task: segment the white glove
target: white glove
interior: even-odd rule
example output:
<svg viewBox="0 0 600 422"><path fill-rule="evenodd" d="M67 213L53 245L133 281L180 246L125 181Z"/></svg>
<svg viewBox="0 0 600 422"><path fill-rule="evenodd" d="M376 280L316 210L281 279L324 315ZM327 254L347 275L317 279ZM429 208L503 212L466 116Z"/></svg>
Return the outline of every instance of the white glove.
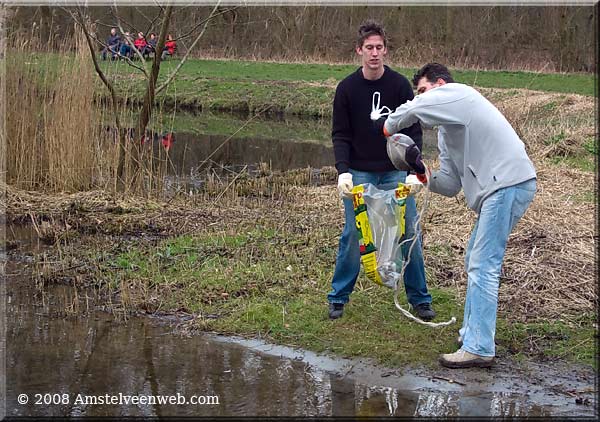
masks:
<svg viewBox="0 0 600 422"><path fill-rule="evenodd" d="M416 195L423 187L423 185L421 181L420 182L416 176L412 174L407 176L405 180L405 184L409 186L410 190L410 195Z"/></svg>
<svg viewBox="0 0 600 422"><path fill-rule="evenodd" d="M352 188L353 190L352 174L345 172L347 173L341 173L338 177L338 191L341 198L352 198Z"/></svg>

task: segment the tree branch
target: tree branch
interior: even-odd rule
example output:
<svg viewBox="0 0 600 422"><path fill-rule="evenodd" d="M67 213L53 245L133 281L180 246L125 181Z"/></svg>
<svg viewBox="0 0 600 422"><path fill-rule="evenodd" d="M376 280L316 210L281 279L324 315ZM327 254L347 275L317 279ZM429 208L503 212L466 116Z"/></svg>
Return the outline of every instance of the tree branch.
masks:
<svg viewBox="0 0 600 422"><path fill-rule="evenodd" d="M160 69L160 63L161 59L160 55L165 42L171 17L173 7L170 3L166 8L162 22L157 47L152 64L150 76L147 82L146 89L142 106L136 127L136 138L142 139L144 135L152 113L156 91L155 89ZM136 171L132 180L132 185L139 186L140 180L139 172L145 170L152 171L144 166L145 160L141 159L144 152L141 149L137 139L134 144L134 159L139 160L142 164L137 166Z"/></svg>
<svg viewBox="0 0 600 422"><path fill-rule="evenodd" d="M215 12L219 6L221 0L219 0L211 12L209 16L204 22L204 26L202 30L187 50L184 56L173 71L167 78L156 90L156 94L160 93L164 89L167 87L174 78L180 69L186 61L194 47L203 35L206 30L209 21L219 14L215 14Z"/></svg>
<svg viewBox="0 0 600 422"><path fill-rule="evenodd" d="M218 3L213 10L210 17L206 19L201 21L187 32L182 35L181 35L175 40L180 40L186 38L190 35L199 27L204 24L208 21L216 17L224 14L230 11L234 10L238 8L238 6L233 7L228 9L226 9L218 13L214 13L214 10L218 7Z"/></svg>
<svg viewBox="0 0 600 422"><path fill-rule="evenodd" d="M132 49L139 57L144 66L138 66L133 63L129 58L126 58L127 62L132 66L142 71L145 77L149 78L148 72L145 67L145 60L143 56L139 50L135 46L130 36L127 40L129 43L129 45ZM117 9L116 0L115 1L114 6L114 11L113 15L117 21L117 24L121 33L125 38L125 32L123 28L121 23L121 19L118 13L117 14Z"/></svg>

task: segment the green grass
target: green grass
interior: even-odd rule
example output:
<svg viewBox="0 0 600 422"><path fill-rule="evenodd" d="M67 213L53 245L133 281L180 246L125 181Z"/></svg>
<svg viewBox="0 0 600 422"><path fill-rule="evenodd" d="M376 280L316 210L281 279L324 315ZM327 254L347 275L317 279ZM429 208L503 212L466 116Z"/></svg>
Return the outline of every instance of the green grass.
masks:
<svg viewBox="0 0 600 422"><path fill-rule="evenodd" d="M282 63L191 59L186 62L171 85L157 97L157 102L171 106L192 109L237 111L247 113L291 114L329 118L336 84L359 67L353 64L343 65ZM480 87L497 88L530 89L552 92L572 93L594 96L594 74L550 74L523 72L455 70L455 81ZM100 61L101 66L110 80L114 82L121 98L137 101L141 101L145 87L143 73L123 62ZM33 54L25 61L38 69L41 76L45 74L56 75L65 60L73 59L71 55ZM177 65L177 60L162 62L159 85ZM96 83L99 96L108 99L108 92L98 77ZM392 66L410 79L417 69L411 68L399 68Z"/></svg>
<svg viewBox="0 0 600 422"><path fill-rule="evenodd" d="M242 61L202 60L189 60L182 70L181 76L185 79L201 78L231 80L264 81L297 81L316 82L339 81L358 68L358 65L303 64ZM492 71L456 70L451 69L454 79L458 82L480 87L527 89L555 92L573 93L594 96L594 74L574 74ZM417 68L402 68L390 65L394 69L411 79ZM162 63L161 72L167 72L177 65L176 59ZM124 68L120 65L112 63L111 66Z"/></svg>
<svg viewBox="0 0 600 422"><path fill-rule="evenodd" d="M331 144L330 125L330 120L314 119L303 119L291 117L284 120L257 118L250 120L246 117L233 114L207 111L201 113L183 112L172 112L168 110L161 110L154 115L149 128L158 132L171 131L177 133L191 133L201 135L224 135L229 136L235 133L236 138L271 139L310 142L325 144ZM133 114L129 113L121 119L124 125L132 127L137 117ZM112 116L105 115L105 124L112 125Z"/></svg>
<svg viewBox="0 0 600 422"><path fill-rule="evenodd" d="M556 165L561 165L565 166L579 169L585 171L591 172L595 171L596 165L595 161L593 156L587 155L576 155L578 156L557 157L553 157L549 160Z"/></svg>
<svg viewBox="0 0 600 422"><path fill-rule="evenodd" d="M577 149L565 155L560 155L549 157L549 159L552 164L565 166L578 169L589 172L595 171L596 167L596 162L598 154L597 149L597 144L593 138L590 138ZM567 140L567 136L563 130L555 134L544 140L544 144L548 146L559 145Z"/></svg>
<svg viewBox="0 0 600 422"><path fill-rule="evenodd" d="M581 327L573 327L560 320L556 321L528 323L515 323L509 324L502 320L498 321L497 337L496 342L500 344L508 351L514 353L518 356L533 355L541 359L561 359L566 358L572 361L583 363L593 366L597 369L596 354L596 337L597 331L593 326L595 320L591 314L580 320Z"/></svg>
<svg viewBox="0 0 600 422"><path fill-rule="evenodd" d="M229 334L256 336L282 344L351 357L372 357L384 365L399 366L410 364L437 365L438 354L454 351L456 335L462 319L462 307L454 289L435 287L435 279L429 283L439 321L457 317L457 325L435 329L421 326L405 318L394 306L392 290L370 283L361 276L342 319L331 321L327 318L327 295L336 252L335 243L337 236L332 227L306 233L287 228L248 228L239 231L175 237L153 245L136 243L118 250L104 252L107 258L100 269L103 279L138 287L140 294L133 305L153 311L183 310L201 315L196 321L199 328ZM501 315L498 320L498 356L534 356L546 359L559 358L594 365L592 316L581 322L582 329L562 323L509 323ZM406 308L406 297L402 292L401 303Z"/></svg>
<svg viewBox="0 0 600 422"><path fill-rule="evenodd" d="M207 60L190 60L183 66L174 82L156 99L170 106L246 112L284 113L308 116L329 117L336 84L355 69L356 65L302 64ZM455 81L480 87L524 89L532 89L553 92L573 93L594 96L594 76L585 74L546 74L525 72L473 71L455 71ZM102 65L111 79L115 81L122 96L141 99L144 87L141 73L123 62L103 62ZM174 59L162 64L159 84L173 69L177 63ZM416 69L396 68L402 73L410 77ZM105 90L98 81L98 92L106 97Z"/></svg>
<svg viewBox="0 0 600 422"><path fill-rule="evenodd" d="M586 74L562 74L554 73L550 74L527 72L485 71L454 71L453 75L456 81L462 83L476 87L528 89L551 92L568 93L590 96L595 96L594 83L594 75Z"/></svg>

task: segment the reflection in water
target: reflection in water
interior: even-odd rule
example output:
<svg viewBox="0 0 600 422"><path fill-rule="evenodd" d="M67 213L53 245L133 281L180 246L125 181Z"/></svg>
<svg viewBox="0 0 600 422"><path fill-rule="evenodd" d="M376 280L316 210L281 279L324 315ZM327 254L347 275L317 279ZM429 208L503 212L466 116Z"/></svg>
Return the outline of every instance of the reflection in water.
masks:
<svg viewBox="0 0 600 422"><path fill-rule="evenodd" d="M324 133L319 140L315 140L314 132L310 130L304 132L299 130L294 132L294 137L290 138L289 130L278 137L276 132L281 130L282 121L277 120L261 120L254 129L255 134L251 136L239 134L231 137L221 134L213 134L204 131L196 132L177 131L165 149L165 141L162 135L155 134L153 143L156 158L160 160L168 159L167 172L170 184L187 184L198 187L206 177L207 172L230 177L245 168L251 173L258 168L260 163L266 163L271 170L283 171L311 167L317 169L335 164L332 146L330 138ZM429 160L435 159L437 153L436 133L427 129L424 133L424 157ZM323 132L330 132L329 126L321 124L318 128ZM311 121L306 121L306 125L315 124ZM295 125L301 124L295 121Z"/></svg>
<svg viewBox="0 0 600 422"><path fill-rule="evenodd" d="M131 318L125 323L115 321L107 314L92 309L82 315L73 311L75 302L82 302L83 295L71 286L51 286L44 292L31 288L33 282L24 275L27 271L27 262L10 260L10 254L6 269L7 276L7 346L6 360L7 392L6 411L9 416L240 416L246 415L269 416L535 416L551 415L550 409L533 404L524 396L488 392L403 390L401 384L393 387L367 384L358 379L344 377L306 361L261 352L235 343L201 335L184 337L173 334L170 327L159 324L149 318ZM190 399L194 396L204 396L206 404L148 403L128 404L124 402L92 404L88 402L75 403L79 394L98 397L108 395L118 397L120 393L124 395L151 396L179 396ZM36 404L38 393L43 398L46 393L59 395L47 397L56 402ZM27 404L18 404L17 395L26 393L30 399Z"/></svg>
<svg viewBox="0 0 600 422"><path fill-rule="evenodd" d="M223 135L199 135L187 133L177 133L169 154L172 164L171 171L177 175L188 175L196 173L200 170L205 170L208 166L213 165L240 168L246 165L252 166L262 162L270 164L272 170L285 170L310 167L317 168L334 165L333 149L328 145L311 142L296 142L272 139L246 138L239 138L235 137L226 142L227 137Z"/></svg>
<svg viewBox="0 0 600 422"><path fill-rule="evenodd" d="M227 136L221 135L208 135L188 133L176 133L175 140L169 150L169 157L172 163L169 167L170 174L182 176L197 173L211 166L216 167L222 166L240 169L245 165L255 166L259 163L268 163L273 170L286 170L310 167L315 168L321 168L325 166L333 166L335 162L331 142L324 143L293 141L283 139L261 138L245 138L233 137L227 141ZM435 134L427 130L425 138L425 157L432 160L437 154L435 144Z"/></svg>
<svg viewBox="0 0 600 422"><path fill-rule="evenodd" d="M74 297L74 290L69 286L58 288L49 303L33 305L39 299L30 290L14 288L25 280L9 279L7 372L8 378L8 415L13 416L69 415L76 416L258 415L413 416L495 416L548 414L538 407L525 405L518 398L496 394L468 397L457 393L404 391L394 388L360 384L360 380L340 377L300 361L266 355L232 343L218 342L202 336L184 338L170 334L169 328L143 318L132 318L126 323L115 323L105 313L87 317L50 318L48 312L70 303ZM188 398L194 395L218 396L218 404L205 405L151 404L74 404L77 393L88 395L175 395L180 394ZM69 393L70 403L53 405L17 404L16 396L26 392L32 399L36 394L53 393Z"/></svg>

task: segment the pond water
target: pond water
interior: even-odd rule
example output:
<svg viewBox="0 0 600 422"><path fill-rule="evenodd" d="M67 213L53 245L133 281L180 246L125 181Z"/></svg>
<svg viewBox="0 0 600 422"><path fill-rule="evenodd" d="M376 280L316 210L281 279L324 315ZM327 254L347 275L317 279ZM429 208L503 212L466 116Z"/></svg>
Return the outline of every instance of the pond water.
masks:
<svg viewBox="0 0 600 422"><path fill-rule="evenodd" d="M311 167L317 169L327 166L333 166L335 162L331 139L331 126L329 120L306 119L291 117L282 118L273 116L265 117L245 117L234 114L207 112L197 114L178 112L172 115L163 116L155 130L154 141L156 156L168 161L167 174L171 181L199 185L209 171L222 175L233 175L243 170L254 171L264 162L268 169L281 171ZM424 154L430 160L437 155L437 142L435 132L427 129L424 133ZM167 133L173 133L173 142L163 141L163 136Z"/></svg>
<svg viewBox="0 0 600 422"><path fill-rule="evenodd" d="M430 376L398 371L388 372L358 362L265 343L259 340L247 340L206 334L180 335L176 328L187 323L182 319L132 317L122 322L104 311L105 300L67 285L36 286L30 275L34 260L31 254L44 251L31 229L12 226L6 231L11 251L3 251L6 273L6 395L5 408L7 416L259 416L519 416L592 415L594 411L588 407L569 405L559 397L551 398L543 391L528 390L532 394L524 394L515 387L514 381L499 380L484 371L476 383L449 384Z"/></svg>

